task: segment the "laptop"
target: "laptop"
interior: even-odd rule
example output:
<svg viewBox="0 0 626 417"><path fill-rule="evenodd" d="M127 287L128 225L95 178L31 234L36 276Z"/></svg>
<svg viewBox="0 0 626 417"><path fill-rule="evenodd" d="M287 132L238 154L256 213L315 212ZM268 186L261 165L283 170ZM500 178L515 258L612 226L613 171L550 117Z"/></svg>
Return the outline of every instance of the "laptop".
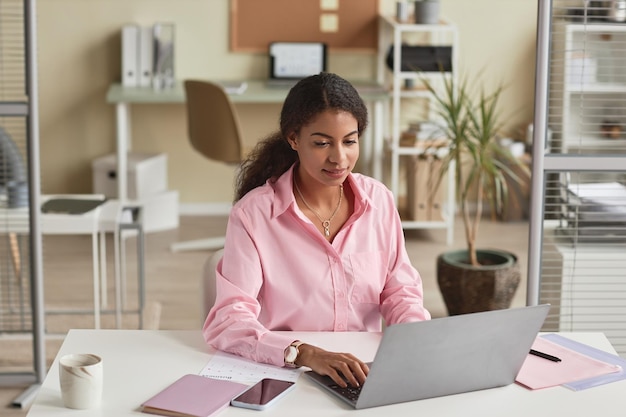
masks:
<svg viewBox="0 0 626 417"><path fill-rule="evenodd" d="M352 387L343 390L328 377L310 371L303 373L325 390L356 409L361 409L504 386L513 383L548 313L550 305L544 305L498 310L440 318L426 321L393 325L386 328L365 383L359 389Z"/></svg>
<svg viewBox="0 0 626 417"><path fill-rule="evenodd" d="M290 88L303 78L326 71L327 67L327 48L326 44L319 42L272 42L269 46L269 78L267 81L267 87L273 87Z"/></svg>

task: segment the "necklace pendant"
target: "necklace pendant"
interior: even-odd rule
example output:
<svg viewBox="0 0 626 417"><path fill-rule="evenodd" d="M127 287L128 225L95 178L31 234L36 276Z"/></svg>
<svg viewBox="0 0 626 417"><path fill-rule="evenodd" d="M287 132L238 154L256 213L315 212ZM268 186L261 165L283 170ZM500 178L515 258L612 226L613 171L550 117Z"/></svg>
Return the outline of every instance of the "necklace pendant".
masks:
<svg viewBox="0 0 626 417"><path fill-rule="evenodd" d="M329 237L330 235L330 222L331 221L327 220L322 223L324 229L324 233L326 237Z"/></svg>

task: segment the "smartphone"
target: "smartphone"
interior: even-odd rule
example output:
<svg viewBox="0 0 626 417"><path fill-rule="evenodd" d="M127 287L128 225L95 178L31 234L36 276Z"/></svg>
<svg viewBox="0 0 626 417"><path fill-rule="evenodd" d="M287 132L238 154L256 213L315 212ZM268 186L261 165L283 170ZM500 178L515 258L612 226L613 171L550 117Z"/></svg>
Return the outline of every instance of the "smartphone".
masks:
<svg viewBox="0 0 626 417"><path fill-rule="evenodd" d="M249 388L237 397L231 400L231 405L244 408L259 410L263 410L269 407L296 387L294 382L285 381L268 378L265 378Z"/></svg>

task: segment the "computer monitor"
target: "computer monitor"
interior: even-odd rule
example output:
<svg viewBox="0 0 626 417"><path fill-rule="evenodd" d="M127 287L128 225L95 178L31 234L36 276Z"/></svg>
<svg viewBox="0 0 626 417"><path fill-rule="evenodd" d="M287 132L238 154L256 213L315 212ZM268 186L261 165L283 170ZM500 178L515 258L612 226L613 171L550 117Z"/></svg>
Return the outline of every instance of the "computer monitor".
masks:
<svg viewBox="0 0 626 417"><path fill-rule="evenodd" d="M327 48L326 44L318 42L274 42L269 45L270 80L297 80L326 71L327 59Z"/></svg>

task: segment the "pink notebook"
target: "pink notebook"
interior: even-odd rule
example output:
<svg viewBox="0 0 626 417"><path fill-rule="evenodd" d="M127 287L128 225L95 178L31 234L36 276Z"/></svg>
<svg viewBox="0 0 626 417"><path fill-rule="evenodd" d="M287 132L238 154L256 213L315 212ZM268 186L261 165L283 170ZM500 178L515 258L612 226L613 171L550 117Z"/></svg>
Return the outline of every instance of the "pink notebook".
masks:
<svg viewBox="0 0 626 417"><path fill-rule="evenodd" d="M228 406L231 400L246 389L248 385L228 381L218 380L192 374L183 376L142 404L142 412L167 416L210 417Z"/></svg>

